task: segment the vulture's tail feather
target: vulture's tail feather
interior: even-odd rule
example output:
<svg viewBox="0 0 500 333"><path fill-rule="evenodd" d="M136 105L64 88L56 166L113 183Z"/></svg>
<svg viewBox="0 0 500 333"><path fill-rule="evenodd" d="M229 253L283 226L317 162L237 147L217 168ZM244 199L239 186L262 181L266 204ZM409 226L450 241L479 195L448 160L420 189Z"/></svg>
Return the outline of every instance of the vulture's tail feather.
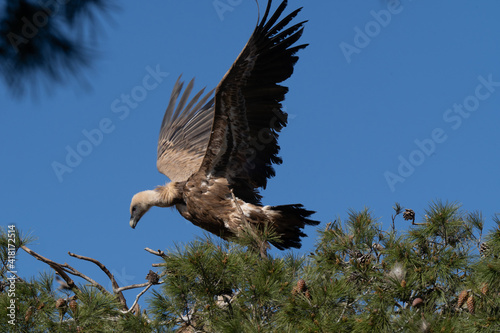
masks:
<svg viewBox="0 0 500 333"><path fill-rule="evenodd" d="M281 242L271 242L272 245L281 250L292 248L301 248L301 242L300 237L307 237L307 235L301 230L307 225L317 226L320 222L307 218L316 212L304 209L302 204L290 204L288 205L274 206L267 208L278 214L269 214L272 222L272 227L281 238Z"/></svg>

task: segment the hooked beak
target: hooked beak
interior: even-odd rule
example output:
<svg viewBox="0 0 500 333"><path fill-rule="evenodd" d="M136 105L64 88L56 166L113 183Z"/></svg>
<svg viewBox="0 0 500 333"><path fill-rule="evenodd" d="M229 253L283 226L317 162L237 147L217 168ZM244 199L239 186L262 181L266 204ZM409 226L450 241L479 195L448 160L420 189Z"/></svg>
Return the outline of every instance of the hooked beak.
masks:
<svg viewBox="0 0 500 333"><path fill-rule="evenodd" d="M142 217L148 210L150 208L144 209L138 208L134 208L132 209L131 210L131 214L129 223L131 228L135 228Z"/></svg>
<svg viewBox="0 0 500 333"><path fill-rule="evenodd" d="M135 229L136 226L138 222L138 218L137 220L134 216L131 216L130 221L129 223L131 228Z"/></svg>

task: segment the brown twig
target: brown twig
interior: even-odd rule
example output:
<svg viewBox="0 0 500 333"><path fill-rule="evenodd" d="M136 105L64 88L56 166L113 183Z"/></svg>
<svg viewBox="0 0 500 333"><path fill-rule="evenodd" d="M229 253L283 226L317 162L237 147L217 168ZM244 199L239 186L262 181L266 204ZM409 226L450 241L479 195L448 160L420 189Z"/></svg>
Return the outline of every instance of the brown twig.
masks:
<svg viewBox="0 0 500 333"><path fill-rule="evenodd" d="M101 285L91 278L80 272L71 266L66 263L62 265L61 265L65 270L67 272L71 274L82 278L89 282L91 284L102 292L106 294L110 294L108 290L107 290Z"/></svg>
<svg viewBox="0 0 500 333"><path fill-rule="evenodd" d="M62 265L42 256L24 245L20 247L26 252L38 260L43 262L47 264L57 272L65 281L72 290L78 290L79 292L79 289L74 282L66 273Z"/></svg>
<svg viewBox="0 0 500 333"><path fill-rule="evenodd" d="M95 264L107 275L110 280L111 281L114 293L118 296L120 302L124 309L128 309L125 298L121 291L116 291L120 288L114 277L114 275L106 268L107 267L97 260L89 257L79 255L69 252L68 253L69 255L76 258L83 260L89 261Z"/></svg>

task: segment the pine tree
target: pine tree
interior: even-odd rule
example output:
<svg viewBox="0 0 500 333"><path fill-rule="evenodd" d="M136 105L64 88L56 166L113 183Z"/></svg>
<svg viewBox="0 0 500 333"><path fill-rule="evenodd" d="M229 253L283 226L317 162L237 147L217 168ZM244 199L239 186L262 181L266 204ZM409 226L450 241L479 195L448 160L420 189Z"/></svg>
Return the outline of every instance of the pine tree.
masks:
<svg viewBox="0 0 500 333"><path fill-rule="evenodd" d="M8 332L163 332L500 332L500 218L494 217L496 227L483 237L484 220L479 212L465 213L458 204L438 201L430 204L422 219L410 209L395 205L390 228L386 230L368 209L349 212L345 221L338 219L320 230L314 253L299 257L288 251L276 256L262 252L263 245L272 233L262 235L257 241L250 232L244 245L206 238L197 239L184 246L179 245L167 252L148 250L161 257L160 270L147 275L148 286L157 285L149 294L145 311L134 314L125 310L116 289L107 291L95 286L77 285L78 289L71 288L70 283L61 290L54 289L54 276L44 272L34 279L17 283L21 301L17 303L18 327L14 330L2 321L0 330ZM6 318L9 287L3 284L0 296L0 315ZM408 222L409 229L399 232L393 227L397 218ZM2 280L6 282L7 271L2 269Z"/></svg>

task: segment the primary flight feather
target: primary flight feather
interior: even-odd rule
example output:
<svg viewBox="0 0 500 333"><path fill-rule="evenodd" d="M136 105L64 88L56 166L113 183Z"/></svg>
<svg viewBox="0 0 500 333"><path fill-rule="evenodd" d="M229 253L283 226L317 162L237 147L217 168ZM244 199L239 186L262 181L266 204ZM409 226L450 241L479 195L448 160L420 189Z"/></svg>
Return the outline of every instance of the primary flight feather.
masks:
<svg viewBox="0 0 500 333"><path fill-rule="evenodd" d="M300 237L307 236L301 231L306 225L316 225L320 222L307 218L315 212L304 209L301 204L274 206L262 206L258 188L266 188L267 180L275 175L273 164L283 163L279 156L278 135L287 122L287 114L282 111L282 102L288 89L278 84L291 76L294 65L298 59L296 52L308 45L295 45L302 34L305 21L288 26L302 8L296 10L280 20L287 5L286 0L270 15L271 4L269 0L265 13L241 53L215 89L205 94L203 89L190 99L194 83L192 79L185 88L179 77L175 84L161 126L158 147L157 166L159 171L167 176L171 182L152 190L137 193L132 199L130 224L133 229L142 216L153 206L166 207L175 206L182 216L196 225L224 239L233 239L238 237L246 224L259 229L271 227L280 238L272 243L277 249L300 248Z"/></svg>

